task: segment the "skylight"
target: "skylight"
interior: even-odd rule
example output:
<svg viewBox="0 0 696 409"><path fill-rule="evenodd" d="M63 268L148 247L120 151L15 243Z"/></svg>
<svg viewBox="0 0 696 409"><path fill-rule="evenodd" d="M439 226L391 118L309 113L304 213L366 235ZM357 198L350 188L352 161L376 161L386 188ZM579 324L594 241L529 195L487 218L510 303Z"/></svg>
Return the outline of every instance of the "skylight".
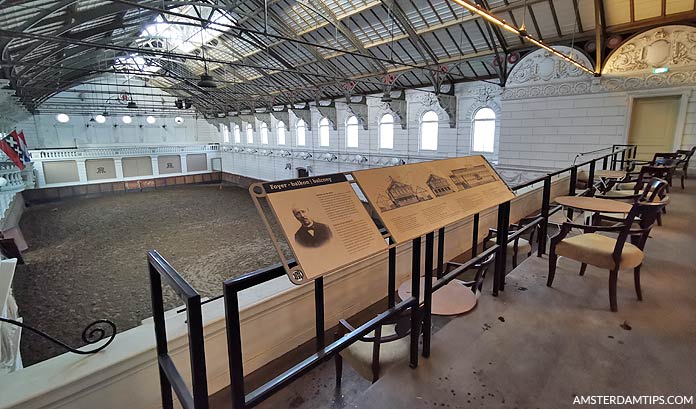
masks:
<svg viewBox="0 0 696 409"><path fill-rule="evenodd" d="M173 13L191 16L191 18L176 15L162 14L156 17L153 24L147 25L138 38L137 45L144 48L152 48L184 54L198 54L195 50L206 44L213 48L218 37L230 30L230 26L237 24L234 17L228 12L209 7L188 5L169 9ZM146 58L136 53L117 58L114 63L114 67L131 71L136 71L153 73L159 71L160 67L150 61L151 57ZM199 20L199 15L210 22L202 26Z"/></svg>
<svg viewBox="0 0 696 409"><path fill-rule="evenodd" d="M198 12L195 6L188 5L171 9L172 12L198 18L198 13L204 18L210 21L202 28L198 20L174 15L159 16L155 19L155 23L147 26L140 35L140 39L160 39L166 42L166 50L190 53L204 44L208 44L230 29L235 23L232 16L227 13L209 7L197 6Z"/></svg>

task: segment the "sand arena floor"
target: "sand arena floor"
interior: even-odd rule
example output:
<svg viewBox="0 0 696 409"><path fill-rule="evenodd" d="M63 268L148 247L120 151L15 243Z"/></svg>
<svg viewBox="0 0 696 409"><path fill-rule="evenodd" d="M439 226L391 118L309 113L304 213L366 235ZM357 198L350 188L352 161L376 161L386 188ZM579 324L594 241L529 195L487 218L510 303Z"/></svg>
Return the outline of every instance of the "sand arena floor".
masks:
<svg viewBox="0 0 696 409"><path fill-rule="evenodd" d="M133 193L124 193L92 198L72 198L57 202L35 205L27 208L20 225L30 248L24 254L26 265L18 266L14 281L14 293L25 322L50 334L71 345L80 346L82 329L93 320L104 318L114 321L120 332L140 324L141 320L152 315L151 311L146 251L156 248L203 296L210 297L222 294L222 280L278 262L278 258L247 191L226 185L221 191L217 185L196 185ZM26 366L65 352L60 348L25 330L21 351ZM172 291L164 295L170 307L178 305Z"/></svg>

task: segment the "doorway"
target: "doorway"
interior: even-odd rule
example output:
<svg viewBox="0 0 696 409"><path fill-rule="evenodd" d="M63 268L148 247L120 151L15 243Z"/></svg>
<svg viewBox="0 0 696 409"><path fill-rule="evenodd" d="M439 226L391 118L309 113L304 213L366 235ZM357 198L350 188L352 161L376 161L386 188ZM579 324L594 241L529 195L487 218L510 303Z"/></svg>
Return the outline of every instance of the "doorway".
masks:
<svg viewBox="0 0 696 409"><path fill-rule="evenodd" d="M681 96L677 95L633 99L632 109L628 140L628 144L638 145L636 158L640 160L652 160L654 153L659 152L671 152L674 148L675 132L679 115Z"/></svg>
<svg viewBox="0 0 696 409"><path fill-rule="evenodd" d="M306 168L298 167L300 168L296 168L297 172L297 177L299 178L308 177L309 175L309 174Z"/></svg>

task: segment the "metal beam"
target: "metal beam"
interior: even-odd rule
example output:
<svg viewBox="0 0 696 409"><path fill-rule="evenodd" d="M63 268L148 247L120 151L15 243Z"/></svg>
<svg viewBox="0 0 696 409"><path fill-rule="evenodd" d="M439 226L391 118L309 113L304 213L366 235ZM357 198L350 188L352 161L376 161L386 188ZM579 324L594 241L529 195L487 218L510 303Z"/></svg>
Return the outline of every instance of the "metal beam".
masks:
<svg viewBox="0 0 696 409"><path fill-rule="evenodd" d="M408 18L398 4L393 0L381 0L384 7L388 9L394 18L396 18L400 25L408 35L409 38L412 42L423 58L425 62L430 62L436 65L438 64L438 59L434 52L430 48L420 35L419 36L411 24Z"/></svg>

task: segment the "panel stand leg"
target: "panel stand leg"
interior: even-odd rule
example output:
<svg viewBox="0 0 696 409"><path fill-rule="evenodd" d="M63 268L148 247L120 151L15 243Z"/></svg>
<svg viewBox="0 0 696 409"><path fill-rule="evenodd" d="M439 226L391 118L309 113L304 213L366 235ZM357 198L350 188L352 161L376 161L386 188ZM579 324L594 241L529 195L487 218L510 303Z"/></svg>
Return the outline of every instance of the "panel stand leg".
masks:
<svg viewBox="0 0 696 409"><path fill-rule="evenodd" d="M420 275L421 253L421 237L413 239L412 246L412 296L415 297L416 301L415 305L411 308L411 323L410 346L410 367L415 369L418 365L418 345L420 334L420 322L419 318L420 300Z"/></svg>
<svg viewBox="0 0 696 409"><path fill-rule="evenodd" d="M426 236L425 263L424 286L424 305L423 328L423 343L422 356L427 358L430 354L431 326L432 322L432 277L433 267L434 245L434 232L430 232Z"/></svg>

